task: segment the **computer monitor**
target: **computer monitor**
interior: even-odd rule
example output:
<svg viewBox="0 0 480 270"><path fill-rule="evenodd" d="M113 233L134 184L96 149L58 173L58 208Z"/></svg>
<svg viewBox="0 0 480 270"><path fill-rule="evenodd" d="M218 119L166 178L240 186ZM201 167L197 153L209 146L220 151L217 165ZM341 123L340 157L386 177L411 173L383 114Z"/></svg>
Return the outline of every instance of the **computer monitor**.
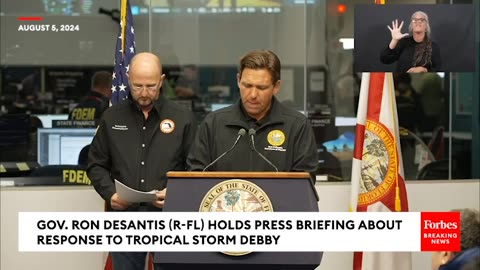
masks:
<svg viewBox="0 0 480 270"><path fill-rule="evenodd" d="M337 180L339 179L350 180L351 168L355 139L356 117L338 117L319 115L310 115L309 117L317 144L318 157L319 159L317 174L335 176Z"/></svg>
<svg viewBox="0 0 480 270"><path fill-rule="evenodd" d="M81 149L92 142L96 129L92 128L40 128L37 133L38 139L38 150L37 161L41 166L52 165L74 165L78 164L78 157Z"/></svg>
<svg viewBox="0 0 480 270"><path fill-rule="evenodd" d="M211 106L211 111L215 111L229 106L233 104L230 103L212 103Z"/></svg>

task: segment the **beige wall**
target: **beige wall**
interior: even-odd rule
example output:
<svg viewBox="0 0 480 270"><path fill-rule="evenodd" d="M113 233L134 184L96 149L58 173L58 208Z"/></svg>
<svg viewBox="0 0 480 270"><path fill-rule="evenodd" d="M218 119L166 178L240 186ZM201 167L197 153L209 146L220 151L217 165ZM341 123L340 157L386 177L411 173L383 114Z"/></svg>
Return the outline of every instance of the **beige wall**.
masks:
<svg viewBox="0 0 480 270"><path fill-rule="evenodd" d="M11 270L24 270L37 269L44 270L67 269L72 270L79 269L102 269L103 262L104 258L102 253L70 252L57 253L39 252L30 252L22 253L18 252L18 212L44 212L48 211L69 212L92 212L103 211L104 203L91 187L31 187L9 188L2 187L0 191L1 219L0 236L1 242L0 251L1 249L0 269Z"/></svg>

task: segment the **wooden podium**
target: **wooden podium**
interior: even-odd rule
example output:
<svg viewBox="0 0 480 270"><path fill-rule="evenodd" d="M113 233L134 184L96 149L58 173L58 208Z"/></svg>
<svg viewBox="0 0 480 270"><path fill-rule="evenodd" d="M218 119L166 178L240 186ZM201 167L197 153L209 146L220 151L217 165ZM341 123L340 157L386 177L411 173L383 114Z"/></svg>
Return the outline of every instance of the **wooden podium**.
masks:
<svg viewBox="0 0 480 270"><path fill-rule="evenodd" d="M249 181L260 187L268 196L272 204L274 212L319 212L317 195L308 173L298 172L167 172L168 182L167 197L165 202L164 211L173 212L198 212L202 201L212 187L226 180L237 179ZM231 256L218 252L157 252L154 257L155 269L193 269L193 267L202 267L198 269L263 269L314 269L320 264L323 252L254 252L241 256Z"/></svg>

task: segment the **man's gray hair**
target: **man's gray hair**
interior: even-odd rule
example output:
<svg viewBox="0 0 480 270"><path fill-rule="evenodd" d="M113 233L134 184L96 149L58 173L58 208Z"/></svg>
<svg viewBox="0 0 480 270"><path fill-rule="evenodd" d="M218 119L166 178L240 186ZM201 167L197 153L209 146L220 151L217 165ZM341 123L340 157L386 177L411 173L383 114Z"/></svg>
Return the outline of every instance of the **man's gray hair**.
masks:
<svg viewBox="0 0 480 270"><path fill-rule="evenodd" d="M480 213L478 209L463 208L465 209L457 209L451 210L455 212L460 212L461 236L461 251L463 251L480 245Z"/></svg>

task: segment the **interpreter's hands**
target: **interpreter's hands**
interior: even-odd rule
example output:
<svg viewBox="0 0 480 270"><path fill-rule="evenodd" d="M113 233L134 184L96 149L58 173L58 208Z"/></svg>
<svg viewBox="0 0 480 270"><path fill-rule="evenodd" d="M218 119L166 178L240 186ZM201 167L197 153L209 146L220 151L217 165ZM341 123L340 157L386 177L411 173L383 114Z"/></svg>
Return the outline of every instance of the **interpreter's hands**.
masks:
<svg viewBox="0 0 480 270"><path fill-rule="evenodd" d="M119 197L118 193L114 193L116 194L112 195L110 202L111 206L114 210L124 210L131 204L128 202L123 200Z"/></svg>
<svg viewBox="0 0 480 270"><path fill-rule="evenodd" d="M158 208L163 208L164 206L164 202L166 197L166 193L167 189L165 188L162 190L157 192L156 195L156 200L151 203Z"/></svg>
<svg viewBox="0 0 480 270"><path fill-rule="evenodd" d="M406 72L409 73L421 73L428 72L428 69L424 67L420 67L422 66L418 67L413 67L407 70Z"/></svg>
<svg viewBox="0 0 480 270"><path fill-rule="evenodd" d="M402 21L399 26L397 18L395 21L392 21L392 26L391 28L388 24L387 26L391 33L392 40L397 41L409 35L408 33L401 34L401 29L402 29L404 22Z"/></svg>

